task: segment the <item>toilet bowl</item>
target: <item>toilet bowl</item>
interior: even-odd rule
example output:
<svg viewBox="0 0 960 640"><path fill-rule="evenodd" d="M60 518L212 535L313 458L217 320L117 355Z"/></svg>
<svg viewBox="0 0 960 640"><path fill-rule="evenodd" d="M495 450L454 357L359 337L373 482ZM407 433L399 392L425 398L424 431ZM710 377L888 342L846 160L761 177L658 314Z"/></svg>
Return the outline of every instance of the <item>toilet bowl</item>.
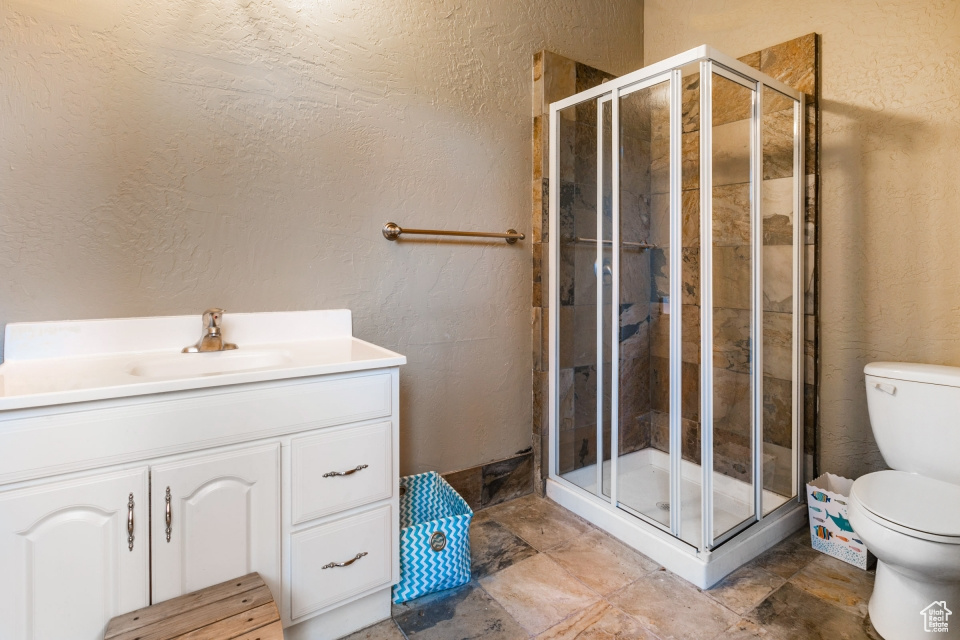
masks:
<svg viewBox="0 0 960 640"><path fill-rule="evenodd" d="M960 604L960 509L944 509L935 505L960 504L960 486L900 471L883 471L864 476L853 485L848 506L849 519L857 535L878 559L875 587L869 605L871 620L877 630L888 640L930 638L931 632L924 611L931 603L946 602L946 610L953 611L953 603ZM952 615L946 617L946 631L936 631L937 638L960 638L960 607L954 619Z"/></svg>
<svg viewBox="0 0 960 640"><path fill-rule="evenodd" d="M906 363L872 363L865 368L870 423L881 452L891 470L867 474L853 482L847 512L854 531L878 560L874 589L868 606L873 627L887 640L916 640L930 638L960 640L960 368Z"/></svg>

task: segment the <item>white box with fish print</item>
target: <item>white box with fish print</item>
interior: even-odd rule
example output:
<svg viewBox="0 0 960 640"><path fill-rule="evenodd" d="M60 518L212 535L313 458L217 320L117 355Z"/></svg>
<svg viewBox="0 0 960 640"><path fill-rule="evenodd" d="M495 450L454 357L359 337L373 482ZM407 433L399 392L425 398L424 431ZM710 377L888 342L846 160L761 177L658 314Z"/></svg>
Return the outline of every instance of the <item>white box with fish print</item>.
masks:
<svg viewBox="0 0 960 640"><path fill-rule="evenodd" d="M826 473L806 484L806 497L810 519L810 529L812 545L814 549L865 570L874 562L874 558L849 524L847 503L853 480Z"/></svg>

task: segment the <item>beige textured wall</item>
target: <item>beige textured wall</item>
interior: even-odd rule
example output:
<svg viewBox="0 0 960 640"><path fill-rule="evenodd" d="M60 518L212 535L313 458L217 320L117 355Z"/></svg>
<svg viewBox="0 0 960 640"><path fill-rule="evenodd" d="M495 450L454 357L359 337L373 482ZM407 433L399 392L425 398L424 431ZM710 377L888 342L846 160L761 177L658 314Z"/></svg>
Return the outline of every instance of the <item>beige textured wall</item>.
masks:
<svg viewBox="0 0 960 640"><path fill-rule="evenodd" d="M821 34L822 122L821 160L820 279L821 344L820 469L853 477L885 466L870 432L862 370L869 361L898 360L960 365L960 88L960 4L955 0L905 0L836 2L832 0L743 0L735 2L707 2L703 0L647 0L645 4L645 61L651 63L705 42L736 56L814 31Z"/></svg>
<svg viewBox="0 0 960 640"><path fill-rule="evenodd" d="M513 226L530 233L531 55L543 47L619 74L635 69L642 59L642 1L611 3L600 0L499 0L467 3L433 0L191 1L99 0L0 0L0 322L197 313L209 305L249 311L348 307L353 310L355 335L407 354L410 363L402 371L402 473L455 469L498 459L530 446L530 245L386 242L379 233L387 219L409 226L501 230Z"/></svg>

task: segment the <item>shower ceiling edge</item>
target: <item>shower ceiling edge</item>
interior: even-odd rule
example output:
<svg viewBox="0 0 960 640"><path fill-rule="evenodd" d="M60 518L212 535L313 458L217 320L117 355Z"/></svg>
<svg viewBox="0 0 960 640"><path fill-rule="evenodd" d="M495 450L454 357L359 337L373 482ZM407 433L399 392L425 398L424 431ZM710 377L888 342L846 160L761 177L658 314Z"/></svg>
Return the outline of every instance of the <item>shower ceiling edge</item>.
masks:
<svg viewBox="0 0 960 640"><path fill-rule="evenodd" d="M549 256L549 436L547 496L629 544L702 589L708 587L800 527L807 513L803 507L803 353L803 188L804 94L706 45L694 49L607 82L550 105ZM621 451L620 432L621 252L626 245L656 246L621 238L621 100L631 93L666 83L669 89L669 239L666 249L670 277L666 308L675 303L669 319L669 428L668 463L655 468L667 475L669 521L658 521L622 502L621 470L631 463ZM713 274L712 242L713 202L712 85L716 77L751 90L749 141L750 297L750 472L752 496L742 498L753 512L720 533L715 528L714 483L732 485L714 467ZM572 482L572 472L560 473L560 323L561 180L558 175L561 160L560 111L596 101L596 238L575 238L596 243L595 278L596 419L595 470L588 472L594 479L581 483ZM769 89L793 101L792 233L791 458L791 495L764 512L768 492L764 475L763 388L765 373L763 355L764 308L763 145L763 94ZM684 481L692 487L691 463L682 458L683 401L682 286L683 251L669 251L669 247L685 247L682 238L683 88L681 68L699 65L699 282L708 284L700 287L699 434L699 540L681 539L682 517L695 509L683 503ZM604 118L610 113L610 146L620 152L604 157ZM610 197L605 198L605 170L611 175ZM605 298L607 262L611 278L611 293ZM610 228L605 230L604 212L609 200ZM609 338L610 362L605 361L605 342ZM605 307L609 305L609 328L604 326ZM610 392L610 408L604 407L606 389ZM610 260L605 260L605 245L610 245ZM611 423L606 442L604 423ZM611 459L604 459L608 445Z"/></svg>

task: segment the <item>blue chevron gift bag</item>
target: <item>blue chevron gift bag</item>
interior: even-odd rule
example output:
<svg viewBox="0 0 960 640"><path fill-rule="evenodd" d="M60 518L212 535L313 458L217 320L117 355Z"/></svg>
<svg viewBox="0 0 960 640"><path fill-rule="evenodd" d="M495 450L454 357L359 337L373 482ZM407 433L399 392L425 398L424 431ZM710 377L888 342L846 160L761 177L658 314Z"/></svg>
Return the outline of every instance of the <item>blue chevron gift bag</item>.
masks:
<svg viewBox="0 0 960 640"><path fill-rule="evenodd" d="M393 588L393 603L401 603L426 594L466 584L471 578L471 558L469 532L473 512L462 497L437 472L429 472L400 479L400 581Z"/></svg>

